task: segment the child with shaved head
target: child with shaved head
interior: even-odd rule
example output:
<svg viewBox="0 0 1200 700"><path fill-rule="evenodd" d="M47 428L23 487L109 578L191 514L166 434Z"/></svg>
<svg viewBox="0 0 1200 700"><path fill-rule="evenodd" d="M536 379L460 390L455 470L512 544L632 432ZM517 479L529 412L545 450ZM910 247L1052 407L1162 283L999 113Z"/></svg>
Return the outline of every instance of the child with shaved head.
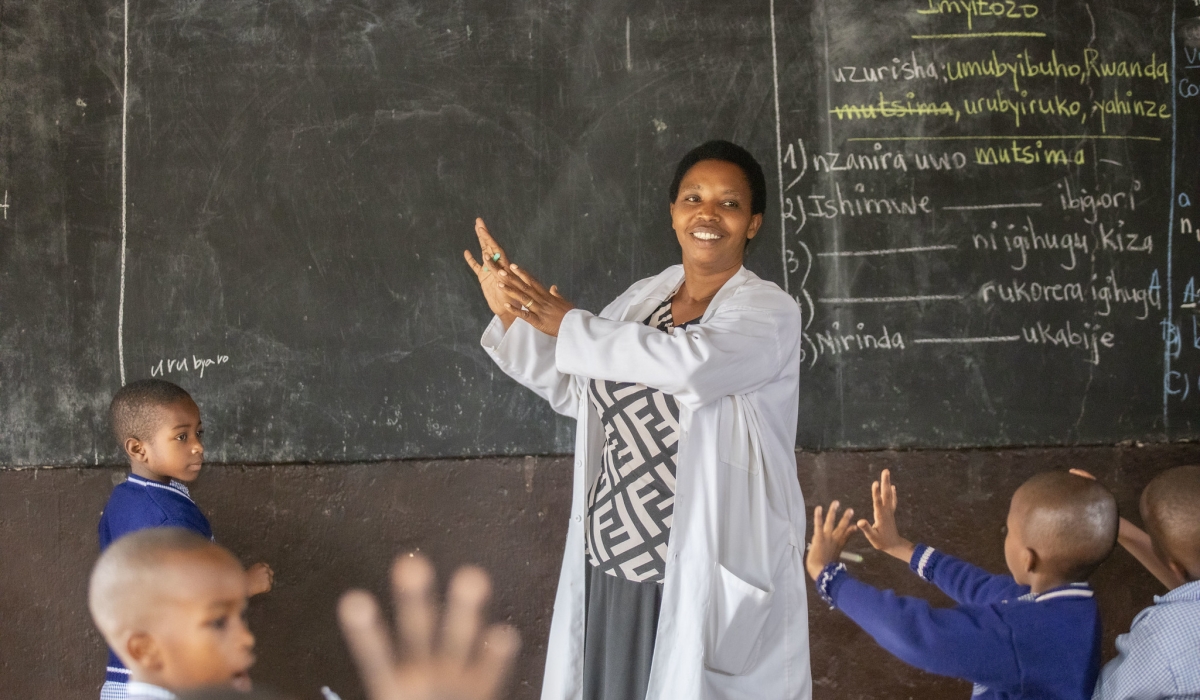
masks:
<svg viewBox="0 0 1200 700"><path fill-rule="evenodd" d="M128 698L170 700L179 692L204 687L250 688L248 670L254 662L254 639L242 618L247 602L247 576L241 565L228 551L190 530L169 527L143 530L119 539L101 555L93 570L89 586L89 606L94 622L110 647L131 672L126 690Z"/></svg>
<svg viewBox="0 0 1200 700"><path fill-rule="evenodd" d="M822 598L856 622L885 649L907 663L930 672L974 682L973 698L1024 698L1085 700L1090 699L1099 668L1101 637L1099 613L1086 579L1111 552L1116 542L1118 522L1116 502L1111 493L1093 480L1065 473L1042 473L1025 482L1011 499L1004 550L1010 576L994 575L925 545L915 545L900 536L895 526L896 492L887 469L873 485L874 524L862 519L855 526L850 509L838 521L836 500L825 515L820 507L815 510L813 539L805 565ZM837 558L853 531L862 530L874 548L907 562L916 574L939 587L959 605L949 609L936 609L922 599L896 596L853 579Z"/></svg>
<svg viewBox="0 0 1200 700"><path fill-rule="evenodd" d="M113 432L130 463L130 473L125 481L114 488L101 516L98 531L101 552L121 537L148 528L177 526L211 540L213 534L208 520L192 499L187 485L198 477L203 465L203 426L198 407L189 394L179 386L161 379L143 379L121 387L110 404L110 416ZM129 672L115 652L110 649L105 681L100 694L101 700L124 700ZM249 568L250 595L266 592L272 587L273 572L266 564L260 563Z"/></svg>
<svg viewBox="0 0 1200 700"><path fill-rule="evenodd" d="M1094 691L1093 700L1110 700L1200 697L1200 466L1184 466L1167 470L1151 481L1141 495L1140 510L1147 532L1143 532L1127 521L1121 521L1121 543L1171 589L1166 595L1155 597L1154 605L1138 613L1128 633L1117 638L1118 655L1104 667Z"/></svg>

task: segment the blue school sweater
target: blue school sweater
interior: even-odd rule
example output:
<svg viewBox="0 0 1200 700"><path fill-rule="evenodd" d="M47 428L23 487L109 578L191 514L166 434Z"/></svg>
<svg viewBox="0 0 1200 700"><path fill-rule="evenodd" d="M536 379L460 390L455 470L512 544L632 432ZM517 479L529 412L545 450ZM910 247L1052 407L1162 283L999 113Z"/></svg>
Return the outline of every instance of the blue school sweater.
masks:
<svg viewBox="0 0 1200 700"><path fill-rule="evenodd" d="M842 564L831 564L822 571L817 583L818 592L832 606L844 612L889 652L907 663L928 672L968 680L976 685L972 697L999 700L1028 699L1089 700L1100 668L1101 623L1093 592L1085 583L1070 584L1035 596L1008 576L995 575L924 545L917 546L909 566L926 581L932 582L959 604L953 608L935 608L923 600L879 590L852 578Z"/></svg>
<svg viewBox="0 0 1200 700"><path fill-rule="evenodd" d="M130 473L125 481L114 488L105 507L99 523L99 542L102 553L114 541L126 534L151 527L178 527L193 531L212 540L212 532L208 520L191 498L187 486L174 479L168 486ZM115 654L109 650L106 680L100 696L104 699L125 697L125 685L129 680L129 672Z"/></svg>

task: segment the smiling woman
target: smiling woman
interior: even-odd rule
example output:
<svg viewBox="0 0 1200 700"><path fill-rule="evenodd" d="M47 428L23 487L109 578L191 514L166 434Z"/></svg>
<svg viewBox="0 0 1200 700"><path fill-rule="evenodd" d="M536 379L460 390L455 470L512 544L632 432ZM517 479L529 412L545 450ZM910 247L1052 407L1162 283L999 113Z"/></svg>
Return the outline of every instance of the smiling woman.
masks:
<svg viewBox="0 0 1200 700"><path fill-rule="evenodd" d="M804 505L797 480L794 452L799 391L800 310L786 293L742 267L745 249L762 227L766 188L762 168L748 151L727 141L711 141L684 156L669 190L672 225L681 249L683 263L633 285L598 315L576 308L553 286L548 287L511 261L480 219L475 223L484 262L464 253L495 316L481 343L502 370L578 422L572 515L552 623L542 698L558 700L640 700L761 697L799 699L811 697L804 574L799 543L804 541Z"/></svg>

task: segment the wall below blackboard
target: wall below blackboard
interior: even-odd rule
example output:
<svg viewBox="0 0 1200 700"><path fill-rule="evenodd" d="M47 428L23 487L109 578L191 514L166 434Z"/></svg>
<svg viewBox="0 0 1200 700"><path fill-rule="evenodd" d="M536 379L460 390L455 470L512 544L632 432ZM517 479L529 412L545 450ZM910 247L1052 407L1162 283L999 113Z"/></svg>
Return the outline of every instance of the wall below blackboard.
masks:
<svg viewBox="0 0 1200 700"><path fill-rule="evenodd" d="M494 616L514 623L525 637L510 699L537 698L552 603L569 512L570 458L526 458L210 468L195 487L196 498L210 515L219 539L248 561L265 559L277 570L277 590L251 605L250 623L258 639L257 680L302 700L316 699L319 686L329 685L348 700L362 697L333 622L334 601L341 590L360 585L382 594L386 564L395 553L418 548L430 554L444 571L468 561L486 566L496 578ZM115 468L0 471L0 603L0 684L13 697L96 697L104 656L85 609L86 578L96 554L96 521L112 486L124 473ZM894 470L901 493L900 524L906 535L935 544L995 571L1003 570L1002 527L1010 494L1029 474L1078 466L1092 471L1115 490L1123 512L1136 520L1137 495L1153 475L1168 466L1200 462L1198 443L1157 446L1004 450L798 453L798 473L809 507L838 498L861 511L867 509L869 483L883 466ZM968 695L967 685L914 671L877 650L873 642L841 615L825 608L809 591L815 699L916 698L958 700ZM1094 576L1106 628L1106 658L1113 656L1113 639L1161 589L1131 558L1119 550ZM874 553L860 539L851 545L867 559L855 569L866 580L907 594L936 595L897 562Z"/></svg>

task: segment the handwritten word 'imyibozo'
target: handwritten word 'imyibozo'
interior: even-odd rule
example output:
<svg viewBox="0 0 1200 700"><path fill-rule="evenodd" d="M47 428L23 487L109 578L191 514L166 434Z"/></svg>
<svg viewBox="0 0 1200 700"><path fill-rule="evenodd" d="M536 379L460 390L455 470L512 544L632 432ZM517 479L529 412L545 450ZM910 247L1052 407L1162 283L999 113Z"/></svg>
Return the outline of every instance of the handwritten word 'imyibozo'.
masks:
<svg viewBox="0 0 1200 700"><path fill-rule="evenodd" d="M1033 3L1023 3L1019 4L1013 0L1005 0L1001 2L985 0L928 0L928 8L915 10L920 15L951 14L967 15L967 29L973 29L973 22L976 17L993 17L1007 19L1028 20L1037 17L1040 11L1039 7Z"/></svg>
<svg viewBox="0 0 1200 700"><path fill-rule="evenodd" d="M1075 283L1049 283L1014 280L1009 284L988 281L981 286L979 293L983 303L1001 302L1014 304L1018 303L1091 302L1096 304L1096 315L1107 316L1112 313L1114 305L1131 305L1142 309L1136 320L1144 320L1149 317L1151 309L1162 310L1160 275L1156 268L1152 274L1149 284L1145 287L1125 287L1118 283L1115 271L1110 271L1102 285L1094 284L1098 276L1093 274L1093 284Z"/></svg>
<svg viewBox="0 0 1200 700"><path fill-rule="evenodd" d="M218 355L214 358L203 358L193 355L190 361L186 356L181 359L160 359L157 364L151 366L151 377L155 377L180 372L198 371L202 378L206 369L215 365L221 365L229 362L229 355Z"/></svg>

